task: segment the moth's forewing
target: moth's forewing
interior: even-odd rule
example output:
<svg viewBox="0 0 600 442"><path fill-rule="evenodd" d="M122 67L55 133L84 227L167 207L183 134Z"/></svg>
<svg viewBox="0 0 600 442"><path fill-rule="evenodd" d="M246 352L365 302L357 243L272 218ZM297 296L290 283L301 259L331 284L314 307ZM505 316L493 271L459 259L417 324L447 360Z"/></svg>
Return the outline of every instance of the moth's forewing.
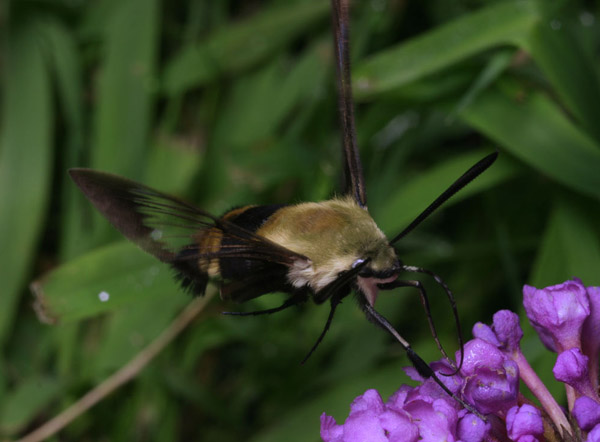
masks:
<svg viewBox="0 0 600 442"><path fill-rule="evenodd" d="M178 272L184 287L189 289L195 294L203 294L209 276L223 279L221 269L232 271L238 275L222 287L225 295L239 302L266 293L265 289L282 290L285 286L287 269L299 260L308 261L306 257L291 251L254 233L251 226L228 221L229 214L235 212L244 212L243 208L232 211L220 218L214 216L180 200L128 179L110 174L87 169L71 169L69 173L77 185L98 210L127 238L162 261L169 263ZM242 283L246 285L247 291L243 294Z"/></svg>
<svg viewBox="0 0 600 442"><path fill-rule="evenodd" d="M190 243L193 234L213 224L213 217L179 200L131 180L107 173L86 169L70 169L69 174L84 194L92 203L125 237L134 242L143 249L165 262L171 262L185 245Z"/></svg>

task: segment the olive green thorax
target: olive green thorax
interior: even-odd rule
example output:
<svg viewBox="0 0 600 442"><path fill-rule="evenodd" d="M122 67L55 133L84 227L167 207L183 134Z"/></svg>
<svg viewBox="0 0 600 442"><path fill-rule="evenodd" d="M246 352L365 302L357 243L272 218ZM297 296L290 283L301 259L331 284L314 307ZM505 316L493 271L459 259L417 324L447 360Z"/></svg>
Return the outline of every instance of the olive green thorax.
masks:
<svg viewBox="0 0 600 442"><path fill-rule="evenodd" d="M370 258L368 268L375 272L382 272L393 268L397 262L395 252L384 235L366 210L358 206L352 198L333 198L335 199L317 203L304 203L285 207L273 214L257 232L259 234L293 251L308 257L311 261L310 271L305 272L294 281L295 285L310 284L316 290L334 280L341 272L349 270L359 260Z"/></svg>

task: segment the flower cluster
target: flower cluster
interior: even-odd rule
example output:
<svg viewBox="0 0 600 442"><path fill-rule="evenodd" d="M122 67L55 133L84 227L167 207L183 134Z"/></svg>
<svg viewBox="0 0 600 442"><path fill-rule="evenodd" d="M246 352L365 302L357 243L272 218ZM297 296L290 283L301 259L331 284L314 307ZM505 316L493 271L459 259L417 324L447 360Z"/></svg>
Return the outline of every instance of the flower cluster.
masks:
<svg viewBox="0 0 600 442"><path fill-rule="evenodd" d="M376 390L369 390L354 400L350 413L344 424L338 425L334 419L324 413L321 417L321 436L324 442L455 441L471 442L490 441L506 441L531 442L549 440L585 440L589 442L600 442L599 358L600 354L600 287L585 287L580 280L574 279L558 285L540 289L526 285L523 290L525 311L529 320L546 347L558 355L553 371L555 378L566 385L569 420L527 361L519 345L523 335L517 314L505 309L496 313L491 326L479 323L473 327L473 339L465 343L463 363L460 372L450 376L444 376L454 370L445 360L430 365L437 376L451 392L465 400L486 417L486 421L462 408L431 379L422 379L412 366L405 369L410 377L421 382L417 387L404 385L385 402ZM519 378L538 399L537 405L519 393Z"/></svg>

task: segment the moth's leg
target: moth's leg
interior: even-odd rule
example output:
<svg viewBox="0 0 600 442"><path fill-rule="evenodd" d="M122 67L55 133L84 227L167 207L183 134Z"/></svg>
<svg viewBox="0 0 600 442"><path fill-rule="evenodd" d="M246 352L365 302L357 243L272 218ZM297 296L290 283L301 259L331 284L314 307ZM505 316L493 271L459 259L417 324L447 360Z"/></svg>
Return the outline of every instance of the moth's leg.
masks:
<svg viewBox="0 0 600 442"><path fill-rule="evenodd" d="M270 314L278 312L286 309L292 306L300 304L304 302L308 299L308 295L306 291L299 291L296 292L284 302L281 306L269 309L247 312L222 312L223 315L240 316L254 316L266 314Z"/></svg>
<svg viewBox="0 0 600 442"><path fill-rule="evenodd" d="M414 266L403 265L402 270L409 272L425 274L433 278L437 284L441 286L445 293L450 303L455 321L455 326L457 331L459 348L460 348L460 360L457 368L453 363L452 365L455 369L455 373L459 371L462 366L464 358L464 341L461 328L456 301L452 292L449 287L440 276L430 270ZM422 295L422 301L426 309L428 308L425 304L428 300L423 296L424 292L424 289L419 291ZM419 281L418 283L422 289L423 287ZM445 355L442 349L439 350ZM430 314L428 314L428 319L430 318ZM448 360L447 356L445 356Z"/></svg>
<svg viewBox="0 0 600 442"><path fill-rule="evenodd" d="M386 318L379 313L372 307L363 294L358 295L359 303L368 320L379 326L394 336L405 350L412 364L420 375L425 378L431 378L450 396L459 403L466 409L477 416L485 422L486 418L471 405L467 403L457 396L444 385L431 368L411 347L409 343L396 331Z"/></svg>
<svg viewBox="0 0 600 442"><path fill-rule="evenodd" d="M342 299L346 296L343 292L336 292L331 296L330 301L330 312L327 320L325 324L324 328L319 337L308 353L302 361L301 364L304 364L314 352L321 342L329 329L336 309L339 304L340 304Z"/></svg>
<svg viewBox="0 0 600 442"><path fill-rule="evenodd" d="M444 357L456 371L456 367L454 361L449 358L442 345L439 339L431 313L430 306L425 288L421 282L417 280L396 280L389 283L377 285L382 290L389 290L400 287L412 287L417 289L419 293L423 307L424 308L429 325L431 333L439 350ZM456 372L449 374L450 375L456 374Z"/></svg>

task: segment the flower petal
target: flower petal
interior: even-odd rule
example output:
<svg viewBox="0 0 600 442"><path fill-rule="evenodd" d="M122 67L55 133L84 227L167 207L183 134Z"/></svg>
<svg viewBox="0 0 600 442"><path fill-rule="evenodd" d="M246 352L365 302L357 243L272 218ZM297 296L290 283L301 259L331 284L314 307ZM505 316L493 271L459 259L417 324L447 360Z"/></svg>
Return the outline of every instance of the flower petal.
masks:
<svg viewBox="0 0 600 442"><path fill-rule="evenodd" d="M481 339L499 348L501 344L492 328L486 324L478 322L472 327L472 335L476 338Z"/></svg>
<svg viewBox="0 0 600 442"><path fill-rule="evenodd" d="M458 424L457 435L460 440L464 442L481 442L486 436L489 429L488 425L478 417L470 413L461 418Z"/></svg>
<svg viewBox="0 0 600 442"><path fill-rule="evenodd" d="M348 417L343 426L343 442L388 442L388 439L383 428L382 427L378 417L374 413L356 413Z"/></svg>
<svg viewBox="0 0 600 442"><path fill-rule="evenodd" d="M600 424L598 424L588 433L588 437L586 441L587 442L600 442Z"/></svg>
<svg viewBox="0 0 600 442"><path fill-rule="evenodd" d="M588 372L587 368L588 360L587 356L583 355L579 348L572 348L562 352L558 355L557 360L553 369L553 373L556 379L570 385L579 391L581 391L579 387L583 383L587 382L587 376Z"/></svg>
<svg viewBox="0 0 600 442"><path fill-rule="evenodd" d="M419 437L419 430L416 424L412 422L408 413L389 410L379 415L381 426L386 432L390 442L416 442Z"/></svg>
<svg viewBox="0 0 600 442"><path fill-rule="evenodd" d="M598 382L600 353L600 287L587 287L587 291L590 304L590 316L585 320L582 331L582 347L584 354L590 359L589 374L594 390L597 390L599 386Z"/></svg>
<svg viewBox="0 0 600 442"><path fill-rule="evenodd" d="M543 422L540 410L533 406L528 404L524 404L520 406L515 406L510 409L507 414L506 421L507 431L508 435L511 440L521 440L524 436L528 436L536 438L541 436L544 431Z"/></svg>
<svg viewBox="0 0 600 442"><path fill-rule="evenodd" d="M507 310L501 310L493 315L493 329L495 332L497 338L501 343L501 348L509 352L513 352L518 350L520 341L523 336L523 332L520 326L520 323L518 315L511 311Z"/></svg>
<svg viewBox="0 0 600 442"><path fill-rule="evenodd" d="M584 321L590 314L589 299L585 288L579 280L571 280L560 284L540 289L526 285L523 289L524 299L523 303L528 317L542 340L551 350L557 351L580 346L581 329Z"/></svg>
<svg viewBox="0 0 600 442"><path fill-rule="evenodd" d="M337 424L335 420L332 416L329 416L325 413L323 413L320 418L321 425L320 432L321 439L325 442L344 442L342 437L343 435L343 427Z"/></svg>
<svg viewBox="0 0 600 442"><path fill-rule="evenodd" d="M591 398L586 396L583 396L576 399L572 412L579 425L584 431L588 431L596 426L600 423L600 404Z"/></svg>
<svg viewBox="0 0 600 442"><path fill-rule="evenodd" d="M369 389L362 395L355 398L351 405L350 417L354 414L368 411L376 415L378 415L385 411L385 406L381 397L378 391L374 389Z"/></svg>

